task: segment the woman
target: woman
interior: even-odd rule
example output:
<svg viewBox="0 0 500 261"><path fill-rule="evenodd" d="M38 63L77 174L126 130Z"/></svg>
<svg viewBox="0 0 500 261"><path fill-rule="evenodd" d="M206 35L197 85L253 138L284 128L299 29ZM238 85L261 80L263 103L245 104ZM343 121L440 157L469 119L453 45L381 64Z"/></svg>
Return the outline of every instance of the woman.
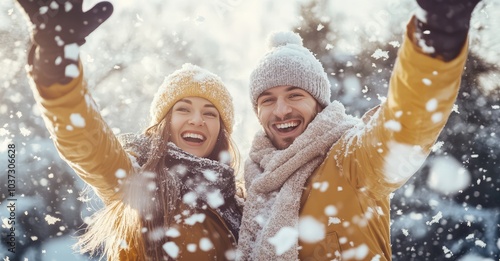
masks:
<svg viewBox="0 0 500 261"><path fill-rule="evenodd" d="M222 260L233 259L241 215L235 197L236 186L232 167L236 165L238 157L230 138L233 124L233 109L231 97L219 77L199 67L187 64L167 77L155 96L150 110L151 124L142 134L116 137L101 116L87 88L78 56L78 47L84 43L87 36L111 15L113 8L109 2L101 2L86 12L82 10L82 0L62 0L44 3L28 0L17 0L33 25L32 34L33 46L28 57L29 69L35 99L40 107L40 111L57 149L62 157L105 203L105 207L96 213L78 244L83 252L89 252L92 256L102 251L109 260Z"/></svg>
<svg viewBox="0 0 500 261"><path fill-rule="evenodd" d="M232 130L233 114L231 98L220 79L215 75L194 65L186 64L167 78L156 94L150 110L152 120L149 128L141 135L127 135L120 137L124 149L131 157L137 173L128 177L129 170L120 170L121 183L121 197L110 202L106 207L95 214L94 220L89 226L88 230L80 239L81 251L93 254L104 244L104 251L110 260L161 260L169 258L180 260L220 260L233 259L241 214L235 199L235 185L233 171L225 162L234 166L237 156L229 136Z"/></svg>

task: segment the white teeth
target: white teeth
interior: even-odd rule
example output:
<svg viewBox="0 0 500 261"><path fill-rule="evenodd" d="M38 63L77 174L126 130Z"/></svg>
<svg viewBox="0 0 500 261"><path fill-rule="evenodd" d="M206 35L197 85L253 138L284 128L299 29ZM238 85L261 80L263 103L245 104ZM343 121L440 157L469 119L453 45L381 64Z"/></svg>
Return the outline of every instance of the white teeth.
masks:
<svg viewBox="0 0 500 261"><path fill-rule="evenodd" d="M193 133L186 133L181 137L186 138L193 138L198 139L203 141L204 139L204 137L202 135Z"/></svg>
<svg viewBox="0 0 500 261"><path fill-rule="evenodd" d="M276 125L277 128L282 129L293 127L294 127L298 126L298 122L294 122L296 121L292 122L279 124Z"/></svg>

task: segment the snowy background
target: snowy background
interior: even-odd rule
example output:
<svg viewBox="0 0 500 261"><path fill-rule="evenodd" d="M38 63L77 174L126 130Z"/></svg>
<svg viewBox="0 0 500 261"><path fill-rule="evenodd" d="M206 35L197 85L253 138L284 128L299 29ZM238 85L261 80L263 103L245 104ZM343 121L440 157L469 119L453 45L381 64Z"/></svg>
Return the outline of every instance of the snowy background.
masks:
<svg viewBox="0 0 500 261"><path fill-rule="evenodd" d="M115 10L111 18L89 37L81 52L86 78L104 117L115 133L140 132L146 127L150 102L163 78L187 62L199 65L219 75L226 82L235 102L236 123L233 136L244 160L248 151L253 135L259 126L248 98L248 75L266 49L265 38L273 30L294 30L304 38L304 44L319 56L332 81L332 98L342 101L350 113L358 116L377 104L387 93L388 80L405 25L414 7L414 1L388 0L352 0L348 1L326 0L188 0L176 1L154 0L142 1L122 0L113 2ZM500 260L500 171L498 160L500 153L499 129L500 57L500 0L485 0L475 11L472 23L470 54L457 103L457 108L439 138L432 155L414 178L394 194L392 201L392 244L394 260ZM13 255L8 255L5 240L7 209L7 144L15 144L17 149L16 211L17 257L32 260L89 260L71 250L76 231L84 228L84 221L101 203L79 196L85 186L59 157L53 146L33 100L24 69L29 41L29 32L25 19L11 0L1 0L0 5L0 138L0 210L2 241L0 248L1 257L16 260ZM84 9L93 6L97 1L85 0Z"/></svg>

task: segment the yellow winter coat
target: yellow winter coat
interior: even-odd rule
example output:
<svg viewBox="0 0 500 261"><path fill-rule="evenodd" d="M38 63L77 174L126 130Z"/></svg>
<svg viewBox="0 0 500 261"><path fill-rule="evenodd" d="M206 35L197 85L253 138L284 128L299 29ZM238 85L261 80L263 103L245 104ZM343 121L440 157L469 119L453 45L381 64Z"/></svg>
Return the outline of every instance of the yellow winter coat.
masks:
<svg viewBox="0 0 500 261"><path fill-rule="evenodd" d="M458 92L462 72L467 55L467 45L454 61L446 62L424 55L406 36L395 65L386 102L363 117L367 127L351 137L341 138L332 148L328 156L309 178L301 200L300 218L311 216L322 223L326 229L325 237L322 241L310 244L300 241L299 260L391 260L390 223L390 194L402 185L422 164L445 124L451 111Z"/></svg>
<svg viewBox="0 0 500 261"><path fill-rule="evenodd" d="M121 196L117 194L118 182L116 173L119 169L128 173L133 173L133 166L129 156L101 116L97 107L87 89L86 83L83 79L83 72L80 75L67 84L55 84L49 88L32 84L35 98L39 106L44 120L56 147L61 156L75 171L82 179L92 187L105 204L110 204L116 200L120 200ZM192 226L183 226L179 227L180 236L172 240L180 248L181 254L179 260L226 260L226 254L231 254L236 244L234 237L225 222L217 212L209 208L201 212L205 215L205 220L201 223L196 223ZM120 252L119 257L108 257L109 260L142 260L138 249L130 248ZM200 251L199 247L201 238L208 238L214 246L211 250ZM198 250L193 253L186 250L189 244L195 244ZM182 211L187 206L181 205L177 210ZM130 238L128 234L123 238Z"/></svg>

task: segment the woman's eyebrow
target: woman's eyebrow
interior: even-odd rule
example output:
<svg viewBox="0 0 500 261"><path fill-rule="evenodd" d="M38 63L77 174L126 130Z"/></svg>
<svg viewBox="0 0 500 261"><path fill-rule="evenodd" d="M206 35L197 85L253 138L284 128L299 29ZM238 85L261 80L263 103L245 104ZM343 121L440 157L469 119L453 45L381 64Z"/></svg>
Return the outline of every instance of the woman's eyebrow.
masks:
<svg viewBox="0 0 500 261"><path fill-rule="evenodd" d="M180 99L179 102L184 102L189 104L191 105L194 103L191 100L187 99ZM216 106L211 103L206 103L203 107L216 108L214 107Z"/></svg>
<svg viewBox="0 0 500 261"><path fill-rule="evenodd" d="M187 99L180 99L179 102L184 102L190 104L192 104L192 101Z"/></svg>

